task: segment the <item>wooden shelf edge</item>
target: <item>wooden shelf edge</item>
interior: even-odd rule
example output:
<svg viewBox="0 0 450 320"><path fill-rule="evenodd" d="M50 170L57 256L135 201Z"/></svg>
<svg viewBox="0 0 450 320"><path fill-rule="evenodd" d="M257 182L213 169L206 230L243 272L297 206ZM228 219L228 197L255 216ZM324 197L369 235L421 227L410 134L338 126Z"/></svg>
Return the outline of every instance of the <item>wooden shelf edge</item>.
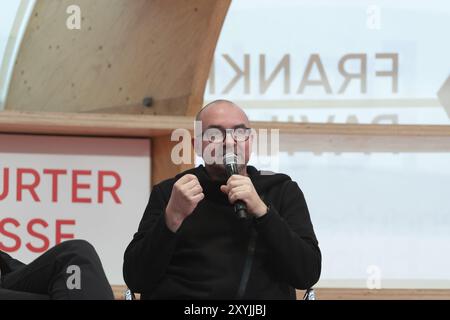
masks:
<svg viewBox="0 0 450 320"><path fill-rule="evenodd" d="M362 289L336 288L315 288L316 300L425 300L429 299L436 300L450 300L450 289L376 289L378 290ZM120 300L124 300L124 293L127 288L125 285L111 285L114 293L115 299ZM305 290L296 290L297 296L297 300L301 300L304 294Z"/></svg>
<svg viewBox="0 0 450 320"><path fill-rule="evenodd" d="M194 120L193 117L173 116L137 115L111 114L75 113L18 112L4 111L0 113L0 133L57 135L92 136L129 137L148 137L164 135L169 133L178 128L190 128Z"/></svg>
<svg viewBox="0 0 450 320"><path fill-rule="evenodd" d="M275 129L279 129L280 133L287 134L329 135L358 136L419 136L426 137L424 136L435 137L450 136L450 125L397 125L371 124L317 123L303 123L281 122L254 122L253 128L258 129L262 129L266 128Z"/></svg>
<svg viewBox="0 0 450 320"><path fill-rule="evenodd" d="M149 137L170 134L173 130L181 128L193 131L194 118L186 116L171 116L111 114L76 113L19 112L15 111L1 111L0 116L0 133L59 135L94 136L129 137ZM351 136L382 136L405 137L450 137L450 125L393 125L371 124L348 124L314 123L270 122L254 121L251 126L255 129L279 129L281 134L306 135Z"/></svg>

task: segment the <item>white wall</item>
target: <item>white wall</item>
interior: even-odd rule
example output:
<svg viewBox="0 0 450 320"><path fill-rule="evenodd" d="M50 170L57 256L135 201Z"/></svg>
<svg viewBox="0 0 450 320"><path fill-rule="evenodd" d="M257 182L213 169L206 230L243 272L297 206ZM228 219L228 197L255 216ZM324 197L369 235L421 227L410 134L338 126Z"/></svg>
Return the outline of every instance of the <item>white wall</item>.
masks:
<svg viewBox="0 0 450 320"><path fill-rule="evenodd" d="M384 116L390 118L384 123L417 124L449 124L449 115L437 99L437 92L449 75L450 42L443 39L450 26L450 4L446 1L331 1L311 1L239 0L233 2L218 45L215 57L215 88L210 81L205 97L207 101L222 98L237 101L244 107L252 120L271 120L305 122L349 122L372 123L377 117ZM279 157L278 170L291 175L303 189L323 254L323 272L319 286L364 287L379 274L381 287L418 288L450 288L450 259L447 253L450 243L450 199L447 194L450 183L450 153L328 153L316 154L296 151L294 146L290 154L282 153ZM367 93L361 93L358 80L350 84L344 93L337 94L344 78L338 72L338 63L342 56L351 53L367 54ZM302 94L297 92L308 61L313 53L320 56L332 90L328 95L322 87L306 87ZM284 92L284 73L279 73L265 94L259 91L261 72L259 54L265 54L268 76L286 53L290 56L290 74L289 93ZM374 54L384 52L399 54L398 93L392 93L392 79L376 76L376 72L390 68L388 61L376 59ZM227 54L239 68L249 72L249 91L245 92L245 77L241 77L228 93L223 91L237 73L224 58ZM373 17L372 4L380 10L379 28L367 26ZM308 105L311 101L328 100L328 104ZM353 72L358 70L359 64L349 63L348 68ZM249 54L249 69L244 67L244 54ZM310 78L319 79L318 68L314 68ZM371 99L380 99L380 105L368 105ZM337 106L335 102L343 100L350 103ZM301 136L296 145L301 146Z"/></svg>

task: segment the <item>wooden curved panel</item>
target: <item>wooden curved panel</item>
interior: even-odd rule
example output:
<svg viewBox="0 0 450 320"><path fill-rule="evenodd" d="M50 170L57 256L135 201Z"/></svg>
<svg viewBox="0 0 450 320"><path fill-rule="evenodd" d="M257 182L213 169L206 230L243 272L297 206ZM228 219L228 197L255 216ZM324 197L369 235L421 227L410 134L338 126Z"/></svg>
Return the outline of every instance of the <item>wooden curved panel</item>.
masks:
<svg viewBox="0 0 450 320"><path fill-rule="evenodd" d="M38 0L24 37L16 62L6 103L5 110L68 112L140 113L164 115L191 115L201 108L205 86L218 37L231 0L94 0ZM69 15L66 11L69 5L79 5L82 15L81 30L70 30L65 26ZM143 98L149 96L153 98L153 107L147 108L142 105Z"/></svg>

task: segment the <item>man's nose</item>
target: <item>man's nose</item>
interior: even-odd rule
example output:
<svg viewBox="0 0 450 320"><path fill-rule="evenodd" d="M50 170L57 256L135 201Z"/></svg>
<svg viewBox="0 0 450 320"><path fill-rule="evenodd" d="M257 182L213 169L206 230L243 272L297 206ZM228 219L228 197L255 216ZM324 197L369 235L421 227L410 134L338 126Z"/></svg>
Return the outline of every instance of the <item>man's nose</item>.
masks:
<svg viewBox="0 0 450 320"><path fill-rule="evenodd" d="M235 141L232 136L232 134L227 132L226 134L225 141L225 146L227 151L230 152L234 152L236 142Z"/></svg>

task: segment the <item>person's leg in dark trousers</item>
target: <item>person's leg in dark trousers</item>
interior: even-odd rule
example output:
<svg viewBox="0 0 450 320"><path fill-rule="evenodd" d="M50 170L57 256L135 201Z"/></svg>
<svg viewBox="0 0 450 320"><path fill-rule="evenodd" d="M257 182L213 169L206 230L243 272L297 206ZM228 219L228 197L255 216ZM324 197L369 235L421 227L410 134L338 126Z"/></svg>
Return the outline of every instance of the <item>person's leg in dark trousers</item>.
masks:
<svg viewBox="0 0 450 320"><path fill-rule="evenodd" d="M40 294L47 294L52 299L114 299L112 291L105 274L100 260L94 248L88 242L81 240L73 240L64 242L54 247L35 260L31 263L3 276L1 286L5 289ZM80 279L79 284L79 288L72 288L71 281L76 271L73 270L79 270Z"/></svg>

